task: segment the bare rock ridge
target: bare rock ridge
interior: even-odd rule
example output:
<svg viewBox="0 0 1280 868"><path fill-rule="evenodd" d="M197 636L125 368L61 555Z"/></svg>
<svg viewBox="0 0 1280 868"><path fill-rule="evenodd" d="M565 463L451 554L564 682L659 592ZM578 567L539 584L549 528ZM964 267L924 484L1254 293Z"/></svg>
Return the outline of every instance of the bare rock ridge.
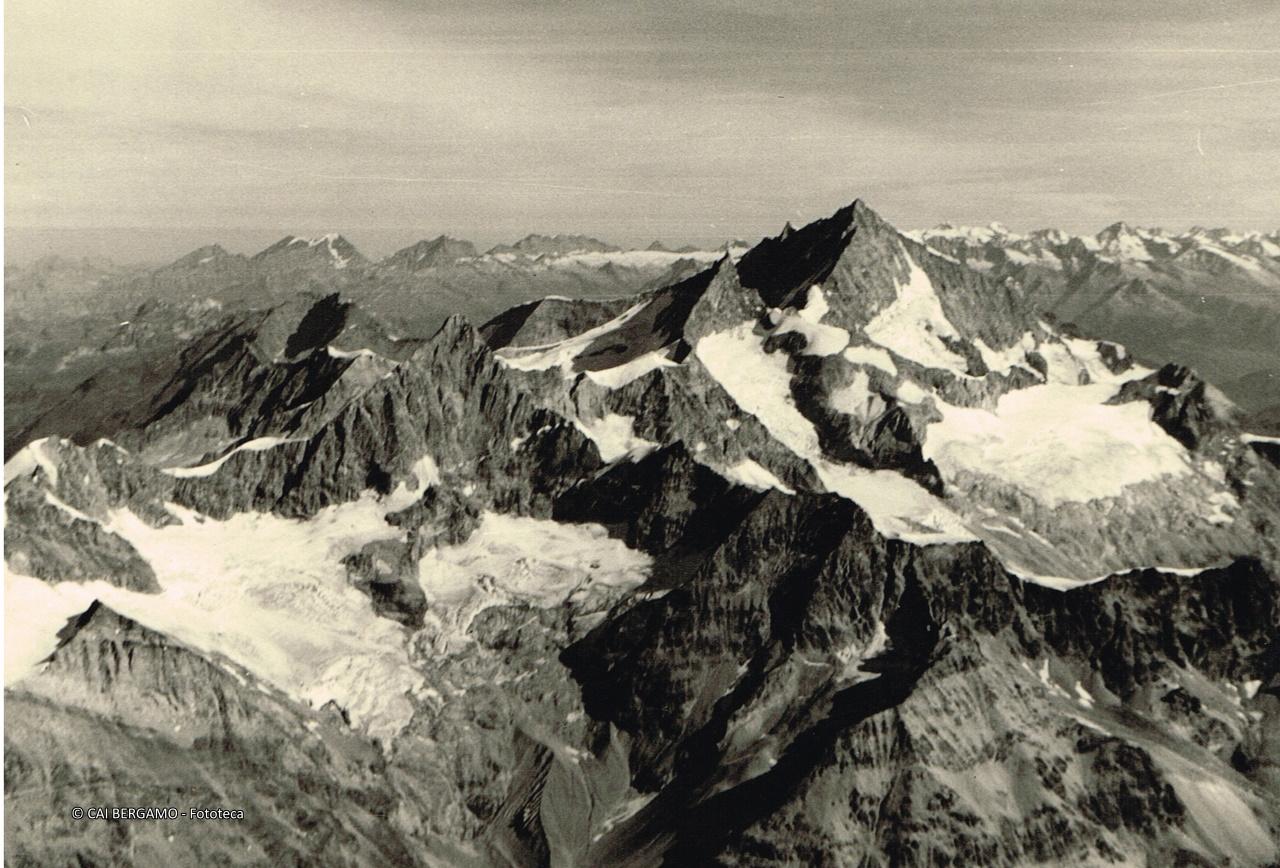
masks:
<svg viewBox="0 0 1280 868"><path fill-rule="evenodd" d="M113 378L86 381L27 428L5 464L6 607L27 620L6 630L6 848L17 864L256 864L510 866L1218 864L1272 866L1280 853L1280 471L1268 436L1196 369L1156 360L1040 312L1036 288L966 261L970 237L905 237L858 201L824 220L698 260L660 250L620 251L582 236L534 236L490 253L441 237L371 265L339 236L283 240L250 261L207 248L171 267L185 273L223 260L239 291L304 274L311 290L245 309L229 303L163 334L143 311L155 372L125 402ZM636 278L614 297L521 297L483 317L450 316L423 335L388 324L368 300L425 275L582 274L662 259L662 278ZM73 822L70 804L243 807L234 824ZM1094 241L1034 236L1062 258L1156 256L1159 240L1117 225Z"/></svg>

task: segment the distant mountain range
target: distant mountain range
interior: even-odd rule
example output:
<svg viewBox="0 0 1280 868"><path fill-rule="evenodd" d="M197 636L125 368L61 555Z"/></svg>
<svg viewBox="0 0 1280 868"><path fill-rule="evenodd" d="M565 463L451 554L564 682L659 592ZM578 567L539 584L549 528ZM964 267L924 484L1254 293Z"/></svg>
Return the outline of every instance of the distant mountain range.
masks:
<svg viewBox="0 0 1280 868"><path fill-rule="evenodd" d="M1256 413L1280 407L1280 260L1280 233L1238 233L1225 229L1196 228L1176 234L1115 223L1093 236L1071 236L1053 229L1017 235L997 225L979 228L944 225L910 235L930 247L994 278L1020 287L1039 308L1088 332L1120 341L1142 356L1157 359L1180 359L1222 387L1235 400Z"/></svg>

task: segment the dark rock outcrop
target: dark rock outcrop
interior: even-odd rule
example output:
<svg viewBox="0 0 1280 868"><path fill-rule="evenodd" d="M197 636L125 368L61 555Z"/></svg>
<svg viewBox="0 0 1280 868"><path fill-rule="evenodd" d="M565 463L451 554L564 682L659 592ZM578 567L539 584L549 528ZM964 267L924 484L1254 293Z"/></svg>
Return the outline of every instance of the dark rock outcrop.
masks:
<svg viewBox="0 0 1280 868"><path fill-rule="evenodd" d="M1127 382L1109 403L1123 403L1134 400L1146 400L1153 406L1153 421L1190 450L1196 448L1205 440L1228 426L1239 414L1226 398L1188 368L1173 364L1168 364L1144 378Z"/></svg>

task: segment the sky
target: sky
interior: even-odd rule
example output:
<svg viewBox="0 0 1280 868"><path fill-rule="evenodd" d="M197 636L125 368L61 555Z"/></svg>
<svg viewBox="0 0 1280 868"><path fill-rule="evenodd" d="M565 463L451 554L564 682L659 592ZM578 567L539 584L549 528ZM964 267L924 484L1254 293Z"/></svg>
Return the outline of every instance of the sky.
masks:
<svg viewBox="0 0 1280 868"><path fill-rule="evenodd" d="M9 262L48 252L160 261L212 241L249 253L284 235L340 231L370 256L443 232L487 244L537 232L586 232L619 243L715 243L731 237L758 238L861 199L901 228L999 221L1019 231L1045 226L1093 232L1117 220L1179 229L1198 224L1274 230L1280 223L1280 4L1270 0L851 0L795 4L755 0L545 1L444 3L431 0L316 0L308 3L231 0L6 0L5 6L5 237Z"/></svg>

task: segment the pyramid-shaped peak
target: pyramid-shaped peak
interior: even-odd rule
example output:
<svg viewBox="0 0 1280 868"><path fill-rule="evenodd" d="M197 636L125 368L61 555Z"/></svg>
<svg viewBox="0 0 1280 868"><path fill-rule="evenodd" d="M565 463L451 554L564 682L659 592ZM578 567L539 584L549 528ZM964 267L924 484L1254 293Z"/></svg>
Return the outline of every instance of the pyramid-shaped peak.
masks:
<svg viewBox="0 0 1280 868"><path fill-rule="evenodd" d="M1136 235L1135 229L1124 221L1118 221L1102 229L1096 237L1099 242L1105 243L1106 241Z"/></svg>
<svg viewBox="0 0 1280 868"><path fill-rule="evenodd" d="M726 254L709 268L671 289L678 294L685 289L693 300L683 326L684 339L691 345L695 345L700 337L738 324L756 317L760 304L757 294L743 288L738 270L731 256Z"/></svg>
<svg viewBox="0 0 1280 868"><path fill-rule="evenodd" d="M96 598L86 609L70 618L56 634L57 642L55 649L47 660L55 657L67 645L76 641L93 641L99 638L117 637L124 633L130 634L132 639L151 640L158 642L168 642L167 638L122 615Z"/></svg>
<svg viewBox="0 0 1280 868"><path fill-rule="evenodd" d="M296 358L328 343L341 333L347 322L347 318L354 305L342 301L338 293L323 296L304 292L295 295L269 309L256 328L254 343L259 352L267 359L274 361Z"/></svg>
<svg viewBox="0 0 1280 868"><path fill-rule="evenodd" d="M443 234L429 240L421 240L392 254L383 263L387 265L415 270L451 265L463 259L468 259L478 257L478 251L474 244L469 241L453 238Z"/></svg>
<svg viewBox="0 0 1280 868"><path fill-rule="evenodd" d="M820 219L787 233L763 240L742 257L737 267L743 285L757 290L765 303L770 306L782 306L794 293L826 280L855 235L877 238L897 232L860 200L855 200L828 217Z"/></svg>

